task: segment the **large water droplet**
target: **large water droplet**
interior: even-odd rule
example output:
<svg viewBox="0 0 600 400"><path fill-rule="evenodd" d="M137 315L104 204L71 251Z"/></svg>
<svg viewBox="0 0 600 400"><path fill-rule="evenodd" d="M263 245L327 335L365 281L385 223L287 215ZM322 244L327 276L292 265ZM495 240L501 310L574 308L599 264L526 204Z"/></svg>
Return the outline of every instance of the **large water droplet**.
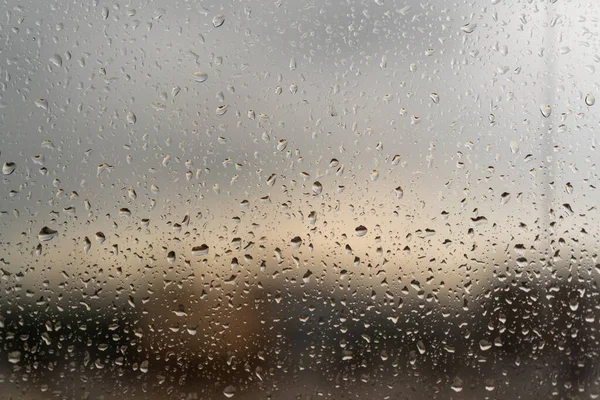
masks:
<svg viewBox="0 0 600 400"><path fill-rule="evenodd" d="M548 118L551 114L551 106L548 104L543 104L542 106L541 104L540 110L543 117Z"/></svg>
<svg viewBox="0 0 600 400"><path fill-rule="evenodd" d="M201 244L203 245L193 247L192 250L192 255L195 256L200 256L207 255L209 251L209 249L208 245L204 244Z"/></svg>
<svg viewBox="0 0 600 400"><path fill-rule="evenodd" d="M312 185L312 190L315 195L318 195L322 193L323 187L321 183L317 181L315 181Z"/></svg>
<svg viewBox="0 0 600 400"><path fill-rule="evenodd" d="M592 94L587 94L585 98L585 102L587 106L592 106L594 105L596 100L594 95Z"/></svg>
<svg viewBox="0 0 600 400"><path fill-rule="evenodd" d="M367 234L368 230L365 226L361 225L359 225L359 226L355 228L355 232L356 236L361 237L365 236Z"/></svg>
<svg viewBox="0 0 600 400"><path fill-rule="evenodd" d="M461 30L462 31L466 33L471 33L476 29L477 25L477 23L472 22L464 25L460 28Z"/></svg>
<svg viewBox="0 0 600 400"><path fill-rule="evenodd" d="M52 239L56 236L58 232L49 228L50 227L44 226L40 231L38 235L38 239L43 242L44 241L48 241Z"/></svg>
<svg viewBox="0 0 600 400"><path fill-rule="evenodd" d="M197 82L201 83L206 81L208 77L208 73L202 71L198 71L193 73L194 79Z"/></svg>
<svg viewBox="0 0 600 400"><path fill-rule="evenodd" d="M212 20L213 25L215 28L219 27L223 25L225 21L225 17L223 14L219 14L215 16L214 16Z"/></svg>
<svg viewBox="0 0 600 400"><path fill-rule="evenodd" d="M126 120L128 124L135 124L137 120L137 118L135 114L131 111L127 113Z"/></svg>
<svg viewBox="0 0 600 400"><path fill-rule="evenodd" d="M5 175L10 175L14 172L16 168L16 164L12 162L5 162L3 165L2 169L2 173Z"/></svg>

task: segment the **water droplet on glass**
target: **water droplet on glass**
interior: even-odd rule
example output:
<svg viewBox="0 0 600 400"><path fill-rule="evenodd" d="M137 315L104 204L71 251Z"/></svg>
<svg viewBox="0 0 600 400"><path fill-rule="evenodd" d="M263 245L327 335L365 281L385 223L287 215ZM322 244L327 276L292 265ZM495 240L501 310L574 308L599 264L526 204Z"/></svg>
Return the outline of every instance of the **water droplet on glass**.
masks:
<svg viewBox="0 0 600 400"><path fill-rule="evenodd" d="M451 389L456 392L461 392L463 389L463 382L459 377L455 377L451 385Z"/></svg>
<svg viewBox="0 0 600 400"><path fill-rule="evenodd" d="M208 73L202 71L198 71L193 73L194 79L197 82L201 83L206 81L208 77Z"/></svg>
<svg viewBox="0 0 600 400"><path fill-rule="evenodd" d="M287 140L285 139L280 139L276 147L278 151L282 151L286 149L287 145Z"/></svg>
<svg viewBox="0 0 600 400"><path fill-rule="evenodd" d="M585 104L588 106L592 106L594 105L596 100L594 95L592 94L587 94L585 98Z"/></svg>
<svg viewBox="0 0 600 400"><path fill-rule="evenodd" d="M218 106L216 109L216 113L218 116L222 116L223 115L227 112L228 106L227 104L223 104L225 105Z"/></svg>
<svg viewBox="0 0 600 400"><path fill-rule="evenodd" d="M566 191L568 194L572 194L573 192L573 185L569 182L567 182L565 186Z"/></svg>
<svg viewBox="0 0 600 400"><path fill-rule="evenodd" d="M490 349L492 347L492 343L487 340L483 339L479 341L479 346L482 351L486 351Z"/></svg>
<svg viewBox="0 0 600 400"><path fill-rule="evenodd" d="M147 373L149 369L149 361L147 360L143 360L145 361L142 361L139 367L139 370L143 373Z"/></svg>
<svg viewBox="0 0 600 400"><path fill-rule="evenodd" d="M41 108L46 111L48 110L48 101L45 99L39 99L35 101L35 105L39 108Z"/></svg>
<svg viewBox="0 0 600 400"><path fill-rule="evenodd" d="M300 248L303 242L301 238L298 236L297 236L290 240L290 246L296 249Z"/></svg>
<svg viewBox="0 0 600 400"><path fill-rule="evenodd" d="M234 386L230 385L223 390L223 394L228 398L232 398L235 394L236 389Z"/></svg>
<svg viewBox="0 0 600 400"><path fill-rule="evenodd" d="M494 391L496 386L495 383L496 382L492 379L487 379L484 381L485 385L485 389L488 391Z"/></svg>
<svg viewBox="0 0 600 400"><path fill-rule="evenodd" d="M312 185L312 192L316 195L318 195L322 193L323 187L321 183L317 181L315 181Z"/></svg>
<svg viewBox="0 0 600 400"><path fill-rule="evenodd" d="M377 181L380 175L378 170L372 170L370 174L370 177L371 181Z"/></svg>
<svg viewBox="0 0 600 400"><path fill-rule="evenodd" d="M61 67L63 63L62 57L60 55L56 54L55 54L49 58L49 60L51 63L57 67Z"/></svg>
<svg viewBox="0 0 600 400"><path fill-rule="evenodd" d="M396 196L397 199L402 199L403 197L403 190L401 186L398 186L398 187L394 189Z"/></svg>
<svg viewBox="0 0 600 400"><path fill-rule="evenodd" d="M16 168L16 164L12 162L5 162L3 165L2 169L2 173L5 175L10 175L14 172Z"/></svg>
<svg viewBox="0 0 600 400"><path fill-rule="evenodd" d="M295 57L292 56L289 63L289 69L292 71L296 70L297 64Z"/></svg>
<svg viewBox="0 0 600 400"><path fill-rule="evenodd" d="M40 231L38 235L38 239L43 242L44 241L48 241L52 239L56 236L58 232L49 228L50 227L44 226Z"/></svg>
<svg viewBox="0 0 600 400"><path fill-rule="evenodd" d="M169 251L167 255L167 260L169 264L173 264L176 260L176 255L174 251Z"/></svg>
<svg viewBox="0 0 600 400"><path fill-rule="evenodd" d="M98 244L99 242L99 244L104 242L106 238L105 237L104 233L101 232L97 232L95 235L95 239Z"/></svg>
<svg viewBox="0 0 600 400"><path fill-rule="evenodd" d="M21 352L19 351L13 351L8 353L8 362L12 364L16 364L20 362L21 358Z"/></svg>
<svg viewBox="0 0 600 400"><path fill-rule="evenodd" d="M127 115L126 120L128 124L135 124L137 120L137 119L136 115L132 112L131 111L127 113Z"/></svg>
<svg viewBox="0 0 600 400"><path fill-rule="evenodd" d="M543 117L548 118L551 114L551 106L548 104L543 104L540 108L541 113Z"/></svg>
<svg viewBox="0 0 600 400"><path fill-rule="evenodd" d="M215 28L219 27L223 25L225 21L225 16L222 14L217 14L219 15L215 15L212 20L213 25Z"/></svg>
<svg viewBox="0 0 600 400"><path fill-rule="evenodd" d="M207 255L209 251L209 249L208 245L204 244L201 244L203 245L193 247L191 251L193 256L200 256Z"/></svg>
<svg viewBox="0 0 600 400"><path fill-rule="evenodd" d="M462 31L466 33L471 33L476 29L477 25L477 23L467 23L460 28L461 30Z"/></svg>
<svg viewBox="0 0 600 400"><path fill-rule="evenodd" d="M365 226L361 225L359 225L359 226L355 228L355 232L356 236L361 237L365 236L366 235L368 230L367 229Z"/></svg>

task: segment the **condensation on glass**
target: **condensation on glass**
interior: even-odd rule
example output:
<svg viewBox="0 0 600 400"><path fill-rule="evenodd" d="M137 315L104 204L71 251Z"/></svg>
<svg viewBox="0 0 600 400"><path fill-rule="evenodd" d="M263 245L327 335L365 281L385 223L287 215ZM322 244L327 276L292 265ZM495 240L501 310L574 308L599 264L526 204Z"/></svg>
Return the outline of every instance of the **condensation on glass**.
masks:
<svg viewBox="0 0 600 400"><path fill-rule="evenodd" d="M0 17L0 158L2 185L0 203L0 393L1 399L377 399L594 399L600 396L600 288L597 152L600 7L595 1L540 0L404 1L381 0L115 1L6 1Z"/></svg>

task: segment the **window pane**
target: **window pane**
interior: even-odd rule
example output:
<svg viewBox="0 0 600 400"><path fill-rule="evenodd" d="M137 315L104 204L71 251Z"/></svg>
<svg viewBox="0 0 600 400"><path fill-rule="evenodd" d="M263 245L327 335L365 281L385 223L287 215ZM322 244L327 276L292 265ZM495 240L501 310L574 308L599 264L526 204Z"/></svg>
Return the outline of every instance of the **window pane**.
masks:
<svg viewBox="0 0 600 400"><path fill-rule="evenodd" d="M596 147L600 8L594 1L533 0L415 1L370 0L168 1L7 1L2 5L0 83L2 191L0 213L0 397L16 399L214 399L350 399L592 399L600 396L599 359L598 164Z"/></svg>

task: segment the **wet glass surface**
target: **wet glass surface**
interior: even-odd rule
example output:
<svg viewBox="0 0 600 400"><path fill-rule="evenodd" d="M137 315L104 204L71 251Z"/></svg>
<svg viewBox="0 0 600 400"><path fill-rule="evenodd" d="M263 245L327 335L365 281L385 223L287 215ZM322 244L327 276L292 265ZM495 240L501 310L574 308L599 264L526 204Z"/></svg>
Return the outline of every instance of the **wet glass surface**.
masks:
<svg viewBox="0 0 600 400"><path fill-rule="evenodd" d="M0 160L3 186L0 201L0 399L9 399L515 399L594 399L600 397L600 288L597 151L600 6L593 0L353 1L90 1L4 1L0 28Z"/></svg>

